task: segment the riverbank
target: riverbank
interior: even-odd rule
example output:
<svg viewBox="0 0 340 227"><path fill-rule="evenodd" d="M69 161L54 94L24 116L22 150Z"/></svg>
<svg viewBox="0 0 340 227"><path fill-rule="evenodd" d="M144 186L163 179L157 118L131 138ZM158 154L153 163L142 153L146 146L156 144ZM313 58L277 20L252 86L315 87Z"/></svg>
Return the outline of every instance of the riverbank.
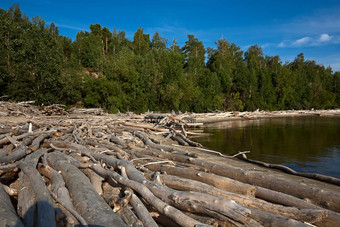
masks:
<svg viewBox="0 0 340 227"><path fill-rule="evenodd" d="M261 119L265 118L284 117L288 117L311 116L340 116L340 109L336 109L332 110L296 110L274 111L264 111L242 112L228 112L206 113L197 113L189 114L188 116L189 120L191 118L193 122L198 123L203 123L205 124L218 122L238 120L244 120Z"/></svg>
<svg viewBox="0 0 340 227"><path fill-rule="evenodd" d="M114 226L134 225L141 226L191 226L204 224L214 226L262 226L307 226L311 224L318 226L336 226L340 221L340 186L285 173L281 171L256 165L228 156L202 149L200 145L190 140L188 128L190 123L197 123L195 119L204 118L202 114L147 114L139 115L131 113L125 114L107 114L97 110L79 110L67 112L60 111L58 107L37 109L27 104L8 104L0 103L0 112L4 113L0 118L0 181L5 191L0 191L0 198L9 202L0 204L5 213L0 213L0 223L22 223L32 209L37 208L38 217L47 217L50 222L65 225L86 223L91 225ZM225 118L228 113L205 114L215 118ZM238 118L247 119L259 113L249 114L239 113ZM44 209L39 209L40 198L47 202ZM54 215L56 206L59 213L58 220ZM157 118L151 118L145 116L162 116Z"/></svg>

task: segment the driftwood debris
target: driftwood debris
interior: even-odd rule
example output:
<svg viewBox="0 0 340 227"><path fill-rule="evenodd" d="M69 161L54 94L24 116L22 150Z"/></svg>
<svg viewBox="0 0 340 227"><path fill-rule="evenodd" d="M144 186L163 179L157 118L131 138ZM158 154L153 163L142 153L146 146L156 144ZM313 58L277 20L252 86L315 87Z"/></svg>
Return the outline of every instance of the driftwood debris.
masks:
<svg viewBox="0 0 340 227"><path fill-rule="evenodd" d="M154 115L146 117L130 114L107 115L102 113L100 109L76 110L62 114L59 106L37 108L26 103L17 104L6 102L0 102L0 111L5 118L0 120L0 226L147 226L301 226L337 226L340 222L340 190L331 190L321 186L302 184L273 176L217 163L201 158L204 150L189 138L188 123L193 121L188 114L176 115ZM219 159L238 159L232 156L215 155ZM24 118L17 119L18 115Z"/></svg>

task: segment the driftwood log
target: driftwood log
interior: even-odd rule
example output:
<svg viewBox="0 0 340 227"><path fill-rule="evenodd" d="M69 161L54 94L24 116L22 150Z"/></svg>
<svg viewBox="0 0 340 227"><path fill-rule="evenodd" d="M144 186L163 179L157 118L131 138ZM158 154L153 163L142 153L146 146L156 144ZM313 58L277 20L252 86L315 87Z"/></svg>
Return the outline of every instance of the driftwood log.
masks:
<svg viewBox="0 0 340 227"><path fill-rule="evenodd" d="M106 115L100 109L80 110L66 113L57 106L39 108L26 104L0 103L0 111L6 112L6 119L0 119L0 226L145 226L150 227L165 226L337 226L340 222L340 191L337 187L338 179L332 179L334 190L322 187L323 183L311 185L294 182L283 177L278 178L258 172L206 160L200 157L200 145L186 136L192 134L187 128L193 120L186 114L176 116L168 115L157 117L145 118L149 123L144 121L144 116L130 114ZM230 156L217 156L217 158L234 158ZM7 106L10 110L1 110ZM20 118L11 120L11 116ZM182 146L173 146L174 142ZM324 180L317 175L316 179Z"/></svg>

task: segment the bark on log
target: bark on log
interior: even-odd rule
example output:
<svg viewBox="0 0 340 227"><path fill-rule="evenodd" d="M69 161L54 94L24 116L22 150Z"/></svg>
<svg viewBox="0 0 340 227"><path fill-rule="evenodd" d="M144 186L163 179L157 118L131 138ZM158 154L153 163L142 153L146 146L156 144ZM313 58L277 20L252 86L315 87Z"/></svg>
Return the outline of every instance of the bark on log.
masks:
<svg viewBox="0 0 340 227"><path fill-rule="evenodd" d="M6 192L5 191L2 184L0 182L0 226L15 227L24 227L23 223L22 222L16 213L16 212L11 202L10 198Z"/></svg>

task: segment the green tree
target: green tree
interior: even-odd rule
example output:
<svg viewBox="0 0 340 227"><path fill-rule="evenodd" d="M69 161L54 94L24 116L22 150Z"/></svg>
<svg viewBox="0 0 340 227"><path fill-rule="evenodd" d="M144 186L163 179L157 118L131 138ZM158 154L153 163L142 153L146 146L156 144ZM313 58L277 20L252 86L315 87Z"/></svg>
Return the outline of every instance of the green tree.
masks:
<svg viewBox="0 0 340 227"><path fill-rule="evenodd" d="M199 74L201 69L204 68L205 64L205 54L206 52L203 43L196 38L192 35L188 35L188 39L185 43L185 45L182 49L182 53L186 56L185 59L185 66L186 72L191 73L195 75Z"/></svg>
<svg viewBox="0 0 340 227"><path fill-rule="evenodd" d="M142 28L138 28L134 35L133 40L131 45L132 49L136 55L140 55L144 56L149 51L150 47L150 39L148 34L144 34L144 29Z"/></svg>
<svg viewBox="0 0 340 227"><path fill-rule="evenodd" d="M7 83L2 85L6 94L10 96L13 100L35 100L39 103L54 103L59 102L60 82L60 75L63 55L57 30L54 25L46 26L44 20L38 17L33 18L31 23L26 16L23 16L18 5L14 5L7 11L2 11L0 29L1 39L3 40L1 49L4 50L4 58L1 63L1 77L6 79Z"/></svg>

